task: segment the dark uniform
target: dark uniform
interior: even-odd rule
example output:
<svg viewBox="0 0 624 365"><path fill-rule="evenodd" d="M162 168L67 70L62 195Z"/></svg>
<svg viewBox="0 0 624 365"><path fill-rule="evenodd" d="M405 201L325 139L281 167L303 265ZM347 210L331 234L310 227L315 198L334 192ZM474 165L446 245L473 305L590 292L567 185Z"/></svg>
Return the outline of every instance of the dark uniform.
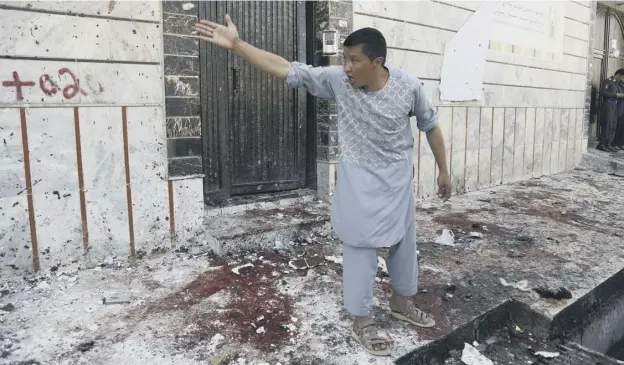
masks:
<svg viewBox="0 0 624 365"><path fill-rule="evenodd" d="M618 101L617 94L619 91L618 83L613 76L603 81L600 90L600 94L602 97L602 103L600 117L600 129L599 144L598 148L604 150L611 152L615 151L612 147L616 130L618 110L617 111Z"/></svg>
<svg viewBox="0 0 624 365"><path fill-rule="evenodd" d="M620 98L617 102L617 125L616 129L615 136L612 146L619 149L624 150L624 98ZM618 93L624 93L624 81L618 81L617 83L618 89Z"/></svg>

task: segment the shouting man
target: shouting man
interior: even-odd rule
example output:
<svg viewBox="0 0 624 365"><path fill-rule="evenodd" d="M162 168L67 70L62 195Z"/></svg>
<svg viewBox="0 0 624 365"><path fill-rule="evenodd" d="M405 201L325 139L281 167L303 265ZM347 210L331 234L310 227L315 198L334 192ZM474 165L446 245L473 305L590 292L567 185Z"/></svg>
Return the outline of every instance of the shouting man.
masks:
<svg viewBox="0 0 624 365"><path fill-rule="evenodd" d="M237 28L226 14L225 25L203 20L195 26L201 39L232 51L249 63L263 71L287 82L293 88L304 88L314 96L335 100L338 112L339 154L339 176L333 197L331 219L336 233L343 243L344 303L346 308L354 317L352 336L371 353L377 355L390 355L388 339L379 333L371 313L374 280L376 276L378 250L383 247L389 247L387 266L394 287L389 306L393 317L420 327L432 327L436 323L430 316L414 306L410 298L417 293L418 276L412 158L414 142L409 118L416 116L418 129L425 132L439 168L438 180L439 193L445 201L451 196L451 186L447 166L442 131L438 125L436 112L425 96L422 83L401 70L385 67L387 50L384 36L376 29L366 28L355 31L344 42L344 66L313 67L297 62L291 62L279 56L259 49L240 39Z"/></svg>

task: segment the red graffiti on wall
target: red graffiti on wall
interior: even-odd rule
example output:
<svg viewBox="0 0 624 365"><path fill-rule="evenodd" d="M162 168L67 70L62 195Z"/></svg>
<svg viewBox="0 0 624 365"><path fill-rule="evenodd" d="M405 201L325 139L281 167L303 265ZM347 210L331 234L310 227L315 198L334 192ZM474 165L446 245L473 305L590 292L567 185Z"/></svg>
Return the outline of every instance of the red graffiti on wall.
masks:
<svg viewBox="0 0 624 365"><path fill-rule="evenodd" d="M62 88L51 78L49 74L42 74L39 79L39 87L44 94L48 96L54 96L61 90L63 98L70 100L80 93L85 96L89 94L81 87L80 80L73 71L68 68L61 68L58 72L59 78L66 74L72 81ZM17 71L13 71L12 76L14 80L1 82L3 87L14 87L17 101L23 100L23 87L32 87L37 84L32 81L22 81ZM102 93L104 89L100 82L96 81L88 74L86 77L86 85L93 95L97 95Z"/></svg>
<svg viewBox="0 0 624 365"><path fill-rule="evenodd" d="M13 77L13 81L3 81L2 84L3 87L15 87L17 100L23 100L23 97L22 88L26 86L31 87L35 85L35 83L31 81L27 81L25 82L21 81L17 72L13 71L12 75Z"/></svg>

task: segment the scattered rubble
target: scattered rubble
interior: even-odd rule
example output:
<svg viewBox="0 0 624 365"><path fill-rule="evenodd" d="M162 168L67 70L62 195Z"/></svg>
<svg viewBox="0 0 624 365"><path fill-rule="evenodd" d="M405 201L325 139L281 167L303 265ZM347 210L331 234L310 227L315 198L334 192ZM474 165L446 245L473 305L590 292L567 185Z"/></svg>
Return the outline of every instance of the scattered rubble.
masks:
<svg viewBox="0 0 624 365"><path fill-rule="evenodd" d="M86 352L90 350L94 347L95 343L96 342L92 340L90 341L84 342L77 346L76 349L81 352Z"/></svg>
<svg viewBox="0 0 624 365"><path fill-rule="evenodd" d="M102 304L106 305L123 304L128 304L132 303L130 295L113 295L115 296L111 296L102 298Z"/></svg>
<svg viewBox="0 0 624 365"><path fill-rule="evenodd" d="M540 287L532 289L544 298L560 300L565 299L572 299L572 295L570 291L564 287L553 288Z"/></svg>
<svg viewBox="0 0 624 365"><path fill-rule="evenodd" d="M174 252L164 249L150 252L139 264L129 265L122 256L112 256L103 261L65 266L50 264L43 274L21 276L7 268L10 278L1 284L2 305L13 303L17 309L1 313L3 341L10 337L11 346L0 351L8 363L29 359L42 364L122 364L135 362L138 357L142 363L227 364L362 364L381 365L393 360L372 358L356 344L348 340L350 318L343 306L340 242L323 226L293 237L269 238L266 248L271 251L274 243L282 251L195 257L193 243ZM392 287L388 278L378 278L373 301L373 310L383 329L392 335L396 357L441 337L513 295L505 284L524 289L541 282L555 282L574 291L575 296L581 296L623 266L620 244L610 238L621 230L621 209L612 202L621 190L620 183L606 176L600 181L576 173L543 179L534 187L496 187L496 194L481 192L457 198L426 213L417 215L421 269L419 293L413 300L421 308L435 317L437 325L430 329L416 329L393 321L386 311ZM544 361L516 342L524 341L548 356L548 346L536 346L530 333L512 328L472 345L475 351L496 364L523 363ZM554 306L533 294L515 298L535 308L548 304L546 315L551 316L566 305ZM127 290L132 293L132 305L103 305L111 296L104 289L115 294ZM453 247L434 243L443 228L453 239ZM588 196L587 181L603 185L598 197ZM539 193L559 203L529 196ZM298 260L301 268L295 271L289 264ZM459 365L462 354L460 350L454 358ZM42 336L41 328L55 328ZM385 268L379 260L379 277ZM532 210L542 211L541 215L531 215ZM483 237L470 237L479 232Z"/></svg>
<svg viewBox="0 0 624 365"><path fill-rule="evenodd" d="M558 352L553 352L541 351L537 351L539 352L535 352L535 355L539 357L548 358L555 358L559 356L561 354Z"/></svg>
<svg viewBox="0 0 624 365"><path fill-rule="evenodd" d="M253 269L254 265L250 263L249 263L233 268L232 271L233 272L237 275L244 275L248 273Z"/></svg>
<svg viewBox="0 0 624 365"><path fill-rule="evenodd" d="M15 310L15 306L11 303L8 303L0 307L0 311L11 312Z"/></svg>
<svg viewBox="0 0 624 365"><path fill-rule="evenodd" d="M319 257L308 257L308 258L293 260L289 261L289 266L294 269L296 270L300 270L309 269L317 266L322 264L323 260Z"/></svg>
<svg viewBox="0 0 624 365"><path fill-rule="evenodd" d="M330 256L325 256L325 259L328 261L332 262L336 264L342 265L343 260L342 257L337 257L332 255Z"/></svg>
<svg viewBox="0 0 624 365"><path fill-rule="evenodd" d="M507 282L504 278L500 278L500 282L502 286L508 287L512 287L522 291L528 292L532 289L529 288L529 284L527 280L523 280L519 281L516 283L511 283Z"/></svg>
<svg viewBox="0 0 624 365"><path fill-rule="evenodd" d="M469 235L470 238L474 238L481 239L484 237L483 233L479 232L470 232Z"/></svg>

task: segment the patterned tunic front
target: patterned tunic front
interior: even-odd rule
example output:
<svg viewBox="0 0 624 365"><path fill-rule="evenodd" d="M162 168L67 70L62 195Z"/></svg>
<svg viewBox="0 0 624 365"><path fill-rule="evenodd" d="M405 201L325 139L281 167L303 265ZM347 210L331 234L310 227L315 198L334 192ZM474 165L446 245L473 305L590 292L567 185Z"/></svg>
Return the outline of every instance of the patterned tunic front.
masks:
<svg viewBox="0 0 624 365"><path fill-rule="evenodd" d="M313 67L294 61L286 82L292 87L304 87L314 96L335 100L338 114L338 135L339 143L338 178L332 202L332 223L339 238L346 244L357 247L389 247L399 242L404 236L410 223L414 220L415 205L414 200L412 159L414 143L409 117L416 116L418 129L426 133L437 125L437 116L435 110L425 97L421 82L399 69L389 68L389 79L382 90L371 92L351 86L341 66Z"/></svg>

